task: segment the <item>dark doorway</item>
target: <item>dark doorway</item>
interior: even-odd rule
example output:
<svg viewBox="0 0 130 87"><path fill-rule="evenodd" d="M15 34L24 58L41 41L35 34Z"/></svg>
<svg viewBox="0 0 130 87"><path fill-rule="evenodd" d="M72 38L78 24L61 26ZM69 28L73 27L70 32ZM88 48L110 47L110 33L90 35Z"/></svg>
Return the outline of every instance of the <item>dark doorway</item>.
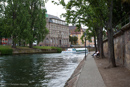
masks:
<svg viewBox="0 0 130 87"><path fill-rule="evenodd" d="M59 40L59 44L61 48L61 40Z"/></svg>

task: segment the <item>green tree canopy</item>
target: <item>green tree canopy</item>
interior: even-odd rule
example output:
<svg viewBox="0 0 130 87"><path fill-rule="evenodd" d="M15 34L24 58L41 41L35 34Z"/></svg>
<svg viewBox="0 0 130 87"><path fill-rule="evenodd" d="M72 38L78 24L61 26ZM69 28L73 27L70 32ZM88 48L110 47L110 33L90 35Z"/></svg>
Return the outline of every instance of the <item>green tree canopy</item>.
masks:
<svg viewBox="0 0 130 87"><path fill-rule="evenodd" d="M3 22L3 28L4 32L2 32L8 34L6 35L13 38L13 45L14 49L16 47L16 43L21 42L19 41L23 41L30 44L30 47L32 47L32 43L36 40L37 40L37 42L43 41L43 40L48 32L47 28L46 27L46 19L45 15L46 11L44 8L45 7L45 3L44 0L23 0L25 1L21 0L7 0L7 2L3 2L8 4L4 6Z"/></svg>

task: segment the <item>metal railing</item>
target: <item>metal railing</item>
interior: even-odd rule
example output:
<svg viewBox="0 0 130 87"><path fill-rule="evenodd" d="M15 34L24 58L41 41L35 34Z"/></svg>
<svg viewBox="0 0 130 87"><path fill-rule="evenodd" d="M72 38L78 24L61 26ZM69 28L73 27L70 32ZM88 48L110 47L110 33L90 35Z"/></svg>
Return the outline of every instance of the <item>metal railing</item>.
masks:
<svg viewBox="0 0 130 87"><path fill-rule="evenodd" d="M121 18L115 27L114 30L114 34L120 31L121 28L127 24L130 23L130 12L128 12L123 18L122 16L122 20Z"/></svg>

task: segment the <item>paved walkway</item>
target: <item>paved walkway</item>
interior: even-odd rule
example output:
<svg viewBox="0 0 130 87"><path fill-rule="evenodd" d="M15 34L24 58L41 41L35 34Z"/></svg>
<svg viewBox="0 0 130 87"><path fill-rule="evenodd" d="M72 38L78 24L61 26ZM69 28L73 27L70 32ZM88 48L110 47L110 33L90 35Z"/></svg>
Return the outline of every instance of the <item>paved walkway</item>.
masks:
<svg viewBox="0 0 130 87"><path fill-rule="evenodd" d="M91 53L89 53L85 62L85 63L84 67L83 67L80 75L78 80L76 84L76 87L106 87L102 78L96 64L94 59L91 55L93 54Z"/></svg>

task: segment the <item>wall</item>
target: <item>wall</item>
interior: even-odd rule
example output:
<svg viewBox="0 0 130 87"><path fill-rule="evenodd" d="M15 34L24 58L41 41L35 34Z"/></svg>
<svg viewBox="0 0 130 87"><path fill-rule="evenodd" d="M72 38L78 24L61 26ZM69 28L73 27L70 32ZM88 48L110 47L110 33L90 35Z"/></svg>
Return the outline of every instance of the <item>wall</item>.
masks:
<svg viewBox="0 0 130 87"><path fill-rule="evenodd" d="M114 35L114 49L115 55L116 63L123 65L129 69L130 69L130 23L126 25L122 27L122 28L119 32ZM105 57L108 57L108 39L107 39L105 40L104 41L104 45L103 43L104 49L104 53Z"/></svg>
<svg viewBox="0 0 130 87"><path fill-rule="evenodd" d="M55 49L13 49L13 54L27 54L40 53L57 53L57 50Z"/></svg>
<svg viewBox="0 0 130 87"><path fill-rule="evenodd" d="M60 20L60 19L56 17L57 18L52 18L55 17L51 15L51 17L47 19L47 22L46 27L48 28L49 32L45 39L37 45L42 46L48 46L63 47L69 47L70 46L69 43L69 27L68 26L64 24L60 24L56 22L52 21L54 22L51 21L50 23L50 20L53 20L61 22L66 22L62 20Z"/></svg>

